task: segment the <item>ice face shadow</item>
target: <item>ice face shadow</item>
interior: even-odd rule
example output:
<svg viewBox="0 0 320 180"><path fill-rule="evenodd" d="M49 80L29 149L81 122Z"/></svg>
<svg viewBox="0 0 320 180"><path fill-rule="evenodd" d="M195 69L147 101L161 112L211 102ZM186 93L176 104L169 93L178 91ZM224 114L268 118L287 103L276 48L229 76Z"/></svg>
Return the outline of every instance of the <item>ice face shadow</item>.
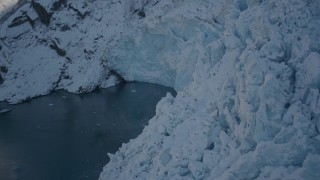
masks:
<svg viewBox="0 0 320 180"><path fill-rule="evenodd" d="M8 107L13 109L10 113L0 114L0 173L0 179L44 179L48 180L53 179L66 179L70 180L75 179L98 179L100 173L103 167L109 160L107 153L115 153L121 145L136 137L142 132L143 128L155 114L155 107L158 101L169 92L175 95L174 90L160 85L144 83L127 83L106 89L102 89L92 93L76 95L61 91L35 99L29 102ZM8 106L1 102L1 106Z"/></svg>

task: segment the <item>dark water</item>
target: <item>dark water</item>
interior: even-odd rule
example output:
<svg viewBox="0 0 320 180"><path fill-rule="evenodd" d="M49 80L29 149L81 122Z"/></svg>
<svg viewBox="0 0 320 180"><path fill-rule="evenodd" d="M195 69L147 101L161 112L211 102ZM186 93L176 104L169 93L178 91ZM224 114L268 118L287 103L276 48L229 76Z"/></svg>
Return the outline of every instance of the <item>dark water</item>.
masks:
<svg viewBox="0 0 320 180"><path fill-rule="evenodd" d="M91 93L79 95L70 94L64 91L60 91L50 95L35 99L27 103L11 106L12 111L4 114L0 114L0 180L14 179L31 180L65 180L98 179L100 173L103 167L109 160L107 153L114 153L121 145L136 137L142 132L143 128L155 114L155 106L160 99L165 96L167 92L175 93L172 89L158 85L145 83L129 83ZM9 106L1 104L2 108Z"/></svg>

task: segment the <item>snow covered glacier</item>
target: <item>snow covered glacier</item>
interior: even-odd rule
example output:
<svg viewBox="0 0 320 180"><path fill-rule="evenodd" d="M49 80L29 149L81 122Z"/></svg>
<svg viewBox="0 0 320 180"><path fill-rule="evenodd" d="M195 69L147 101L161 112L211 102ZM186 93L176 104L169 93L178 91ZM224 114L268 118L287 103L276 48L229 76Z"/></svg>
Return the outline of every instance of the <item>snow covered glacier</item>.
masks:
<svg viewBox="0 0 320 180"><path fill-rule="evenodd" d="M306 0L151 0L90 1L60 0L55 2L39 1L45 7L53 12L50 25L46 26L40 23L34 11L28 5L24 6L3 24L0 31L0 61L2 80L0 87L0 99L15 103L28 98L48 93L56 89L65 89L71 92L82 92L89 91L97 87L107 87L116 83L123 78L129 81L140 81L157 83L173 87L179 92L175 98L169 94L158 103L155 116L151 120L141 135L121 147L117 153L109 155L111 159L100 175L100 180L109 179L320 179L320 173L320 36L320 1ZM14 27L6 28L15 17L26 13L35 23L33 28L27 23ZM65 52L59 55L59 49Z"/></svg>

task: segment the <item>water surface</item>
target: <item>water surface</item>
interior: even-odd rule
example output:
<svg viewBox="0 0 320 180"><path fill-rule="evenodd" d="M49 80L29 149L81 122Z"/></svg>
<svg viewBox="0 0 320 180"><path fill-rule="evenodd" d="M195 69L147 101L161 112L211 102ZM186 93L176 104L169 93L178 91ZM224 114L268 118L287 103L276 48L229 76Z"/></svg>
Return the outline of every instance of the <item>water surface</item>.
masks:
<svg viewBox="0 0 320 180"><path fill-rule="evenodd" d="M4 114L0 114L0 180L12 179L49 180L63 180L98 179L100 173L103 167L109 160L107 153L115 153L121 145L136 137L142 132L143 128L155 114L155 106L160 99L165 96L167 92L175 93L172 89L160 85L144 83L128 83L91 93L78 95L68 93L64 91L59 91L53 94L34 99L29 102L8 107L13 109L12 111ZM9 106L1 103L2 109Z"/></svg>

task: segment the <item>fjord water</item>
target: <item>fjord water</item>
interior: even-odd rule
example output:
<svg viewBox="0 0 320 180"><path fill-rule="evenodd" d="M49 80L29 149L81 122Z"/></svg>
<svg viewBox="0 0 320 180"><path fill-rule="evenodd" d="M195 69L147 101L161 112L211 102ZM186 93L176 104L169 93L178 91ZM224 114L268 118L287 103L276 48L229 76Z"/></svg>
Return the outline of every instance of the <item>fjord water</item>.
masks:
<svg viewBox="0 0 320 180"><path fill-rule="evenodd" d="M103 89L90 93L77 95L68 93L64 91L59 91L49 95L34 99L28 102L11 106L1 103L2 108L12 108L12 111L4 114L0 114L0 179L24 179L63 180L98 179L100 173L104 165L109 161L107 153L114 153L121 145L136 137L142 132L143 128L155 114L155 106L160 99L165 96L167 92L175 93L173 89L155 84L141 83L126 83L111 88Z"/></svg>

